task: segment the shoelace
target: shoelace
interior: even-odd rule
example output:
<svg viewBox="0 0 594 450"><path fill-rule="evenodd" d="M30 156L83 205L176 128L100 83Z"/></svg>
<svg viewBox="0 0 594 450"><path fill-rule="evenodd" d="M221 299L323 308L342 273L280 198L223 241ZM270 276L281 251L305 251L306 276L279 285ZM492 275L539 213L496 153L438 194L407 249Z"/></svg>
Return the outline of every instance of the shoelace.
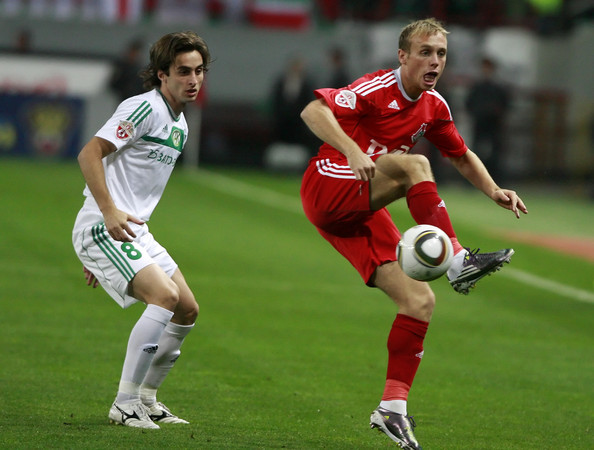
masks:
<svg viewBox="0 0 594 450"><path fill-rule="evenodd" d="M479 252L481 248L477 248L474 250L470 250L469 246L464 249L468 252L465 258L463 265L465 266L471 263L476 265L478 262L478 257L476 256Z"/></svg>
<svg viewBox="0 0 594 450"><path fill-rule="evenodd" d="M416 428L416 422L414 421L414 417L412 416L406 416L410 423L413 430Z"/></svg>

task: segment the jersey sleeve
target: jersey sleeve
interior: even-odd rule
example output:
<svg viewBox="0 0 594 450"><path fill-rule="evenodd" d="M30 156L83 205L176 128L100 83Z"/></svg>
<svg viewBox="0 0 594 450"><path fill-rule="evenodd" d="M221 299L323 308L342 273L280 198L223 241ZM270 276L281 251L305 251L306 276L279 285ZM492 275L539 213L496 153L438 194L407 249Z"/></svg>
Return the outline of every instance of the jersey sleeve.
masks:
<svg viewBox="0 0 594 450"><path fill-rule="evenodd" d="M152 107L149 101L141 97L131 97L120 104L114 113L96 134L96 136L107 140L114 144L118 150L127 145L131 145L143 136L147 134L151 123L150 117L153 113Z"/></svg>
<svg viewBox="0 0 594 450"><path fill-rule="evenodd" d="M334 115L339 121L343 120L347 121L351 119L357 120L368 112L372 106L368 99L359 95L352 90L346 88L338 89L325 88L315 90L314 93L317 98L323 98L331 109Z"/></svg>
<svg viewBox="0 0 594 450"><path fill-rule="evenodd" d="M425 135L426 138L436 146L444 157L458 157L463 155L467 152L467 147L464 140L459 133L455 125L448 106L445 101L437 109L437 115L432 125Z"/></svg>

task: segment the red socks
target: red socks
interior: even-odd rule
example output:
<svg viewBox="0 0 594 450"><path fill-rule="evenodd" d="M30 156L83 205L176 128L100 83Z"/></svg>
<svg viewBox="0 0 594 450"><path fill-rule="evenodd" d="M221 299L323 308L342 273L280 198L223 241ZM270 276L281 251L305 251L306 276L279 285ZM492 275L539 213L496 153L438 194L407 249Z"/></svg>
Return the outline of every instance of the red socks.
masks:
<svg viewBox="0 0 594 450"><path fill-rule="evenodd" d="M398 400L407 400L408 394L423 355L423 343L429 323L403 314L397 314L388 338L387 346L389 355L385 389L381 401ZM451 238L455 255L463 248L458 241L445 205L437 191L436 183L431 181L423 181L412 186L407 193L407 203L413 219L419 224L427 224L439 227Z"/></svg>
<svg viewBox="0 0 594 450"><path fill-rule="evenodd" d="M387 380L382 400L407 400L408 394L422 357L423 353L423 341L427 331L429 323L403 314L398 314L393 324L389 335L387 344L389 357L388 356Z"/></svg>
<svg viewBox="0 0 594 450"><path fill-rule="evenodd" d="M459 244L444 202L440 197L437 191L436 183L431 181L423 181L412 186L407 193L407 204L413 218L418 224L427 224L435 226L443 230L451 239L455 255L464 248Z"/></svg>

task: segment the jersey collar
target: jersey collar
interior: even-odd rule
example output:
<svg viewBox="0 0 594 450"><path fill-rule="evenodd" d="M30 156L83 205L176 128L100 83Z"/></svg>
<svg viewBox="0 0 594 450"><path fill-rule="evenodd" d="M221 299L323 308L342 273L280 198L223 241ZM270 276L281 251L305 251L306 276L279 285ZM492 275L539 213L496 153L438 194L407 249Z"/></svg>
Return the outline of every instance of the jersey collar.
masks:
<svg viewBox="0 0 594 450"><path fill-rule="evenodd" d="M173 110L169 104L166 98L163 94L159 88L156 88L157 92L159 93L165 104L166 105L172 119L176 121L179 121L181 114L176 116Z"/></svg>
<svg viewBox="0 0 594 450"><path fill-rule="evenodd" d="M406 92L403 86L401 78L401 67L397 68L399 69L394 70L394 73L397 81L398 87L401 93L404 97L406 99L411 102L415 102L419 100L422 97L423 93L420 94L418 98L414 99L409 96Z"/></svg>

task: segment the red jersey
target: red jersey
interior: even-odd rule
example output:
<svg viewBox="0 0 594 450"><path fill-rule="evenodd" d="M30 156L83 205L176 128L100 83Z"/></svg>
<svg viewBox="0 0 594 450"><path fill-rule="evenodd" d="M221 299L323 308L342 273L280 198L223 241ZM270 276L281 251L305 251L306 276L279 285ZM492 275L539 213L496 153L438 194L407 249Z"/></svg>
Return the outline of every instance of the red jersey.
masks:
<svg viewBox="0 0 594 450"><path fill-rule="evenodd" d="M463 155L467 149L464 141L455 127L449 107L444 98L435 90L424 91L418 99L411 99L403 89L399 69L389 69L365 75L343 89L319 89L315 91L316 97L325 99L342 128L369 156L374 157L388 153L407 153L423 136L433 143L444 156L454 157ZM317 159L346 160L344 155L325 142L320 148Z"/></svg>

